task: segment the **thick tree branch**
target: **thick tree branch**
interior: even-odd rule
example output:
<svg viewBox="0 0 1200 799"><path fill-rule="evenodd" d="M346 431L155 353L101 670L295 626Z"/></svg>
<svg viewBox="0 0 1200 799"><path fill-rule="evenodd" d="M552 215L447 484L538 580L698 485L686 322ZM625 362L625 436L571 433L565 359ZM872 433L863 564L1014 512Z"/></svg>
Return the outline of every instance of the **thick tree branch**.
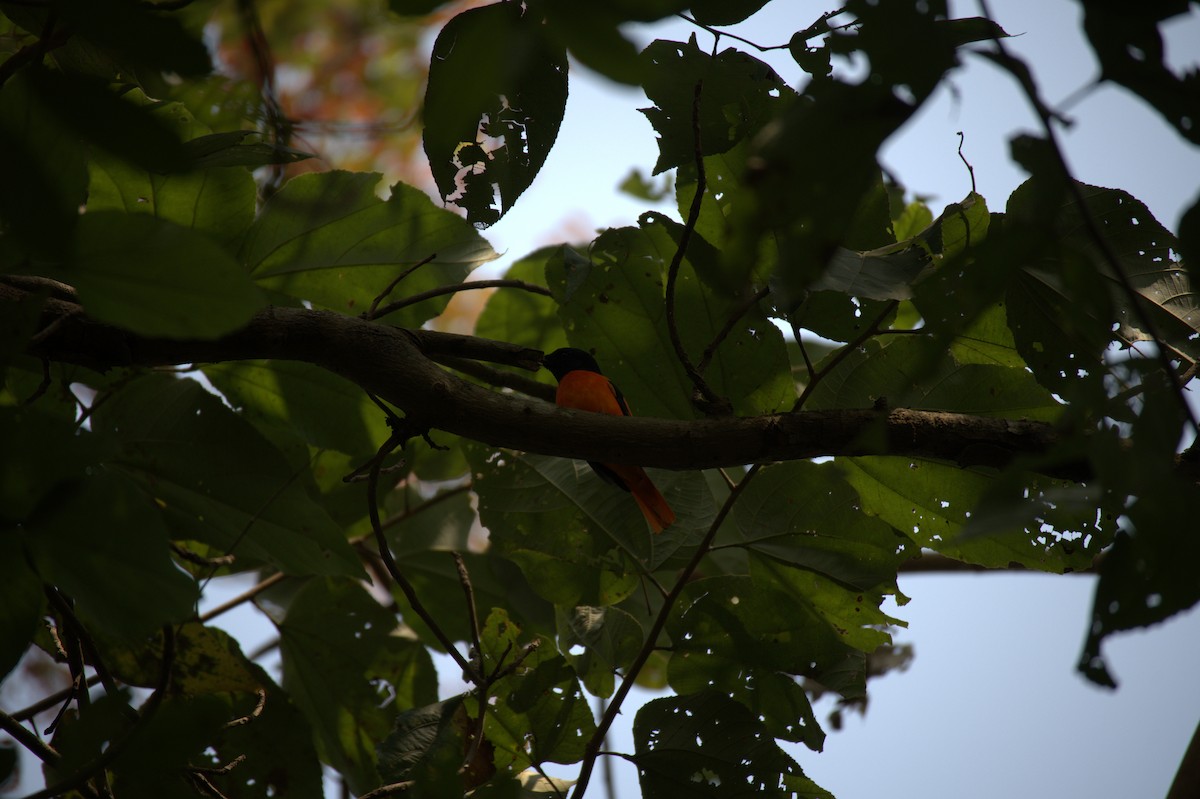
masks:
<svg viewBox="0 0 1200 799"><path fill-rule="evenodd" d="M928 411L863 409L811 411L754 417L688 421L605 416L561 409L539 399L492 391L443 370L430 358L450 354L527 365L538 357L536 351L482 339L400 329L327 311L273 307L258 313L244 329L212 341L151 339L92 321L72 303L45 299L43 329L69 314L49 335L39 336L29 349L30 355L100 369L134 366L146 367L246 359L279 359L309 362L340 375L415 417L420 423L491 445L549 455L676 469L695 469L836 455L888 454L948 461L963 466L1003 467L1019 455L1044 455L1060 440L1053 426L1044 423ZM1076 460L1046 470L1054 475L1082 481L1091 475L1086 462ZM28 295L0 282L0 305Z"/></svg>

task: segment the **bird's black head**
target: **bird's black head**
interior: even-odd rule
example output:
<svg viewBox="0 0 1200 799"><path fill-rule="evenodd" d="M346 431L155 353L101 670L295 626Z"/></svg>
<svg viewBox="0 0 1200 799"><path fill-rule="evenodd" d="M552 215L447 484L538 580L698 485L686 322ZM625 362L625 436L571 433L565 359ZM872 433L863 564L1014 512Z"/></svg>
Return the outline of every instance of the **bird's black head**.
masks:
<svg viewBox="0 0 1200 799"><path fill-rule="evenodd" d="M543 364L559 381L568 373L574 371L588 371L601 373L600 368L592 355L583 350L569 347L555 350L544 357Z"/></svg>

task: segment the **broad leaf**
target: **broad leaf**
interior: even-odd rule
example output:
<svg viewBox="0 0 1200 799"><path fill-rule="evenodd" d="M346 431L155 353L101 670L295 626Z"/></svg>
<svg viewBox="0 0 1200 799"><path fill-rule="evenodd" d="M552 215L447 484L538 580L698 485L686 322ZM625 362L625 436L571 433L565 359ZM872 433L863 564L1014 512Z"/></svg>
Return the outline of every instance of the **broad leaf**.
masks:
<svg viewBox="0 0 1200 799"><path fill-rule="evenodd" d="M548 39L547 30L533 8L511 3L497 3L461 12L445 25L434 44L424 107L424 146L441 198L467 210L467 218L481 228L491 225L507 212L537 175L557 136L567 100L567 61L563 46Z"/></svg>
<svg viewBox="0 0 1200 799"><path fill-rule="evenodd" d="M467 222L449 211L437 208L421 191L401 183L394 185L386 202L375 195L379 174L338 172L304 175L291 179L267 203L246 236L240 257L258 284L325 307L349 313L365 312L373 301L396 277L425 259L433 259L406 277L385 301L390 302L460 281L475 267L496 257L492 249ZM449 296L441 296L408 306L387 317L389 323L414 328L444 310Z"/></svg>
<svg viewBox="0 0 1200 799"><path fill-rule="evenodd" d="M723 153L753 134L795 94L767 64L739 50L729 48L713 57L701 51L693 34L687 43L663 40L654 41L642 53L646 75L644 88L654 107L641 109L658 133L659 157L653 170L654 174L695 161L697 151L702 155Z"/></svg>
<svg viewBox="0 0 1200 799"><path fill-rule="evenodd" d="M393 635L398 620L355 582L319 578L308 583L295 597L279 630L283 658L284 686L313 726L319 752L347 778L353 791L360 794L379 784L374 743L385 738L398 712L427 704L436 697L436 675L428 651L418 642Z"/></svg>
<svg viewBox="0 0 1200 799"><path fill-rule="evenodd" d="M649 799L663 799L685 795L692 797L746 797L755 796L824 799L832 797L805 776L797 763L777 746L762 724L751 712L718 691L706 691L696 694L651 700L639 710L634 722L635 760L638 766L643 796Z"/></svg>
<svg viewBox="0 0 1200 799"><path fill-rule="evenodd" d="M1006 568L1014 564L1041 571L1060 573L1088 569L1110 534L1097 518L1095 500L1083 503L1066 501L1076 489L1073 483L1032 475L1014 483L1000 482L996 474L958 468L927 460L893 457L839 458L836 463L859 493L864 511L905 532L920 544L952 558L992 568ZM985 499L1004 514L989 520ZM1005 490L1000 501L993 492L997 487ZM974 534L966 535L968 523L976 526ZM1025 508L1023 513L1014 512L1014 506Z"/></svg>
<svg viewBox="0 0 1200 799"><path fill-rule="evenodd" d="M92 416L95 429L112 434L120 443L114 463L135 477L171 523L174 537L204 541L223 553L233 554L240 568L267 562L291 574L362 574L361 566L339 529L305 492L303 479L253 427L193 381L157 376L145 377L119 391Z"/></svg>
<svg viewBox="0 0 1200 799"><path fill-rule="evenodd" d="M641 228L618 228L605 231L592 247L589 262L576 257L553 258L547 265L547 279L560 304L560 316L572 345L594 350L601 367L619 385L635 414L688 419L701 415L691 404L693 386L677 359L669 336L664 305L665 272L677 246L670 227L656 215L643 215ZM735 411L749 415L790 407L795 395L781 333L756 306L741 315L715 353L704 375L715 392L730 399ZM676 286L677 321L682 344L695 364L730 319L745 308L745 295L713 288L702 279L703 267L684 259Z"/></svg>
<svg viewBox="0 0 1200 799"><path fill-rule="evenodd" d="M213 239L190 228L154 216L98 210L79 218L68 264L55 271L58 277L76 288L85 311L94 319L144 335L173 338L216 338L243 326L264 303L264 298L230 254Z"/></svg>
<svg viewBox="0 0 1200 799"><path fill-rule="evenodd" d="M866 408L881 400L889 406L1003 417L1055 420L1064 407L1023 368L974 359L964 364L951 357L939 358L931 374L927 365L935 360L940 347L936 342L917 336L898 336L885 339L883 345L871 341L845 358L828 373L813 392L806 407L810 409L841 408Z"/></svg>
<svg viewBox="0 0 1200 799"><path fill-rule="evenodd" d="M365 459L387 438L388 433L382 413L357 386L327 371L305 363L290 361L235 361L206 366L203 371L225 398L246 417L295 430L311 447L335 450Z"/></svg>
<svg viewBox="0 0 1200 799"><path fill-rule="evenodd" d="M641 624L629 613L617 607L596 607L583 605L570 609L558 608L556 616L559 646L567 660L581 677L584 685L591 694L605 697L611 696L614 686L614 673L629 666L643 645L645 634Z"/></svg>
<svg viewBox="0 0 1200 799"><path fill-rule="evenodd" d="M167 623L178 623L192 615L199 593L195 582L174 564L169 551L167 527L153 502L125 474L104 470L60 493L52 505L46 504L23 524L23 537L35 569L43 580L56 586L76 601L76 611L86 623L121 641L135 642Z"/></svg>
<svg viewBox="0 0 1200 799"><path fill-rule="evenodd" d="M494 685L484 724L485 735L495 750L494 758L497 768L520 770L531 764L539 765L546 762L575 763L583 757L586 745L596 730L591 708L581 690L574 671L547 640L528 653L514 672ZM519 628L509 620L504 609L492 609L481 633L482 661L484 668L491 672L512 663L523 651Z"/></svg>

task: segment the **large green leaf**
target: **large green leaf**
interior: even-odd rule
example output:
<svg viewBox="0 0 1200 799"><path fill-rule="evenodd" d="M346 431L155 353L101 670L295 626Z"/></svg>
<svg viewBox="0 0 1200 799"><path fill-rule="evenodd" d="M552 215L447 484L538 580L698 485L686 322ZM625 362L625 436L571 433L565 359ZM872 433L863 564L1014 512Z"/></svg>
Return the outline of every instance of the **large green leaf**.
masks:
<svg viewBox="0 0 1200 799"><path fill-rule="evenodd" d="M606 230L593 245L587 262L567 251L547 264L547 279L560 304L560 316L572 345L594 350L601 367L621 388L635 414L688 419L701 415L691 404L692 385L675 355L666 321L664 301L665 270L677 247L673 229L660 216L647 214L639 227ZM748 415L790 407L795 395L782 335L757 306L743 314L715 352L704 377L718 394L729 398L736 412ZM713 288L721 279L705 280L707 261L682 262L676 286L677 323L682 344L695 363L736 313L743 310L746 298L741 292Z"/></svg>
<svg viewBox="0 0 1200 799"><path fill-rule="evenodd" d="M936 342L916 336L886 338L883 344L869 342L844 359L829 372L813 392L806 407L810 409L841 408L866 408L881 400L891 406L992 416L1053 420L1061 414L1064 407L1023 368L990 362L959 363L954 357L935 358L941 346ZM932 372L927 365L936 358L936 366Z"/></svg>
<svg viewBox="0 0 1200 799"><path fill-rule="evenodd" d="M45 106L49 100L40 90L28 69L9 78L0 94L0 168L9 187L21 187L21 191L0 191L0 219L4 224L8 247L14 244L40 252L58 253L68 240L70 231L78 218L78 210L86 196L87 176L83 143ZM17 257L17 253L10 253L0 262Z"/></svg>
<svg viewBox="0 0 1200 799"><path fill-rule="evenodd" d="M253 427L194 381L149 375L120 390L93 415L94 428L113 435L120 443L114 462L138 479L147 493L154 498L173 527L173 537L204 541L223 553L233 553L240 568L267 563L291 574L362 574L362 568L337 525L306 493L304 478Z"/></svg>
<svg viewBox="0 0 1200 799"><path fill-rule="evenodd" d="M516 671L493 685L484 727L486 737L495 749L494 761L498 768L521 770L531 763L572 763L582 759L586 745L596 730L593 716L574 671L547 640L525 657ZM481 632L482 664L490 672L511 664L521 653L520 629L502 609L493 609Z"/></svg>
<svg viewBox="0 0 1200 799"><path fill-rule="evenodd" d="M239 167L214 168L169 172L154 171L115 155L100 150L89 159L88 212L115 210L131 214L144 213L202 232L234 250L254 217L256 194L254 180L249 170ZM198 141L209 132L178 102L157 107L150 115L177 132L184 142Z"/></svg>
<svg viewBox="0 0 1200 799"><path fill-rule="evenodd" d="M1194 358L1200 356L1196 341L1200 326L1200 302L1183 266L1171 257L1178 241L1155 220L1144 205L1123 191L1076 184L1084 202L1080 206L1064 188L1048 179L1034 177L1017 189L1009 200L1004 236L1026 236L1042 243L1040 249L1028 254L1009 286L1005 304L1017 347L1042 384L1069 400L1103 403L1105 398L1103 353L1112 342L1125 346L1148 338L1153 328L1169 346ZM1112 258L1137 295L1132 297L1112 263Z"/></svg>
<svg viewBox="0 0 1200 799"><path fill-rule="evenodd" d="M601 696L611 696L614 686L614 676L618 670L629 666L643 645L645 634L641 624L629 613L617 607L597 607L582 605L572 609L558 608L556 615L559 645L567 660L579 675L590 693Z"/></svg>
<svg viewBox="0 0 1200 799"><path fill-rule="evenodd" d="M549 352L567 345L567 340L556 312L557 306L552 298L526 291L501 289L490 297L476 322L475 335L485 338L508 342ZM548 247L537 250L514 263L505 274L506 279L520 280L536 285L546 285L546 263L554 257L558 248Z"/></svg>
<svg viewBox="0 0 1200 799"><path fill-rule="evenodd" d="M535 591L557 605L613 605L637 588L636 552L647 549L645 543L635 549L635 541L644 541L651 536L640 513L628 495L594 478L581 485L574 461L533 455L498 453L491 457L472 451L481 522L488 528L495 552L518 564ZM591 506L613 524L611 528L600 527L606 534L594 533L583 504ZM557 488L560 484L569 486L566 491Z"/></svg>
<svg viewBox="0 0 1200 799"><path fill-rule="evenodd" d="M124 641L137 641L166 623L179 622L192 615L199 593L195 582L174 564L168 546L168 531L154 504L125 474L103 470L58 493L53 503L44 503L23 525L23 537L37 572L43 580L59 588L76 601L76 611L85 622L108 635Z"/></svg>
<svg viewBox="0 0 1200 799"><path fill-rule="evenodd" d="M777 746L761 721L743 706L716 689L690 695L654 699L641 707L634 721L635 761L638 765L642 795L648 799L665 799L669 797L787 797L791 799L831 799L831 795L817 786L805 776L797 763Z"/></svg>
<svg viewBox="0 0 1200 799"><path fill-rule="evenodd" d="M461 12L445 25L434 44L425 99L423 142L441 198L467 210L467 219L481 227L491 225L510 209L541 168L557 136L567 100L567 58L562 45L552 40L534 8L511 3L497 3Z"/></svg>
<svg viewBox="0 0 1200 799"><path fill-rule="evenodd" d="M249 418L295 430L311 446L355 455L364 460L389 436L383 414L357 386L327 371L309 364L291 361L238 361L214 364L204 367L204 373L233 406Z"/></svg>
<svg viewBox="0 0 1200 799"><path fill-rule="evenodd" d="M30 648L35 632L42 620L46 601L39 576L29 564L21 537L16 531L0 527L0 606L5 607L5 613L0 616L0 682L4 679L16 665L26 650Z"/></svg>
<svg viewBox="0 0 1200 799"><path fill-rule="evenodd" d="M401 183L394 185L386 202L375 195L379 174L336 171L301 175L287 182L266 204L245 237L240 258L260 285L335 310L355 313L367 311L371 303L395 278L424 259L433 259L404 279L388 298L388 302L461 281L475 267L497 256L490 246L466 221L449 211L438 208L419 190ZM399 326L415 327L444 310L449 297L443 296L407 306L386 318Z"/></svg>
<svg viewBox="0 0 1200 799"><path fill-rule="evenodd" d="M653 106L642 110L658 133L659 156L653 174L694 161L697 153L697 126L701 156L725 152L760 129L795 94L770 66L740 50L729 48L713 57L701 51L694 35L686 42L655 40L642 53L645 73L644 88ZM699 86L700 96L697 103L696 92Z"/></svg>
<svg viewBox="0 0 1200 799"><path fill-rule="evenodd" d="M1093 460L1105 487L1121 499L1124 507L1109 511L1111 516L1121 512L1121 529L1099 565L1100 579L1097 584L1086 642L1079 666L1085 675L1099 684L1116 687L1102 654L1101 645L1110 634L1158 623L1200 602L1200 585L1195 578L1195 564L1200 556L1200 538L1194 534L1191 523L1200 513L1200 491L1193 478L1180 471L1175 458L1181 430L1188 428L1177 394L1158 375L1146 380L1144 402L1127 439L1118 436L1115 425L1092 440Z"/></svg>
<svg viewBox="0 0 1200 799"><path fill-rule="evenodd" d="M215 338L244 325L264 303L263 295L246 276L233 257L213 239L190 228L154 216L98 210L80 217L67 264L53 271L55 276L75 287L85 309L92 318L144 335L175 338Z"/></svg>
<svg viewBox="0 0 1200 799"><path fill-rule="evenodd" d="M927 460L895 457L838 458L837 464L860 495L863 510L911 536L919 544L958 560L993 568L1006 568L1014 564L1036 570L1060 573L1088 569L1111 533L1097 520L1096 499L1072 483L1038 476L1026 476L1010 482L991 472L953 467ZM968 522L976 529L967 535Z"/></svg>
<svg viewBox="0 0 1200 799"><path fill-rule="evenodd" d="M896 593L895 579L899 564L919 554L919 550L907 536L863 511L856 491L846 481L833 463L817 464L804 461L777 464L762 468L738 499L732 512L737 534L717 540L720 546L737 546L792 566L808 569L857 590L887 593Z"/></svg>
<svg viewBox="0 0 1200 799"><path fill-rule="evenodd" d="M374 745L386 737L398 712L431 703L436 698L437 678L429 653L419 642L394 635L398 620L354 581L314 578L295 596L279 629L285 688L312 724L321 756L344 776L355 793L362 793L379 784Z"/></svg>

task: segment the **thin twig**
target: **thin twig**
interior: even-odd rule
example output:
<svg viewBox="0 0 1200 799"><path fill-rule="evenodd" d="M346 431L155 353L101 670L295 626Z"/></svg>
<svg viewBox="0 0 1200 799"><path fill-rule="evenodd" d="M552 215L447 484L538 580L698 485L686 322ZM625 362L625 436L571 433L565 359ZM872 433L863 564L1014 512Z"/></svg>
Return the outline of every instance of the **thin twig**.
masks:
<svg viewBox="0 0 1200 799"><path fill-rule="evenodd" d="M374 298L368 310L363 314L363 318L370 319L376 318L376 310L378 306L394 289L397 285L419 268L433 261L437 257L437 253L431 253L430 255L411 266L402 272L386 286L380 294Z"/></svg>
<svg viewBox="0 0 1200 799"><path fill-rule="evenodd" d="M53 785L29 795L24 799L50 799L80 788L113 762L158 710L169 687L171 669L173 665L175 640L173 627L167 625L163 627L163 645L160 674L155 690L142 706L136 721L118 738L114 740L95 758L72 775Z"/></svg>
<svg viewBox="0 0 1200 799"><path fill-rule="evenodd" d="M255 707L250 714L231 720L224 725L225 729L233 728L247 725L260 717L265 708L267 699L267 694L266 690L260 688L256 693L258 699ZM228 767L232 769L232 765Z"/></svg>
<svg viewBox="0 0 1200 799"><path fill-rule="evenodd" d="M37 757L43 762L52 766L56 765L60 759L60 754L34 733L27 729L12 716L0 711L0 728Z"/></svg>
<svg viewBox="0 0 1200 799"><path fill-rule="evenodd" d="M570 799L582 799L588 785L598 755L608 731L615 720L639 673L656 648L657 639L662 632L676 602L703 559L709 552L718 530L745 488L759 472L761 465L753 465L729 494L691 558L681 571L647 633L645 642L638 654L627 669L593 735L586 746L579 777Z"/></svg>
<svg viewBox="0 0 1200 799"><path fill-rule="evenodd" d="M963 147L965 140L965 135L963 131L959 131L958 134L960 140L957 151L958 155L967 169L971 180L971 193L976 195L976 181L973 167L963 154Z"/></svg>
<svg viewBox="0 0 1200 799"><path fill-rule="evenodd" d="M730 401L718 396L708 384L692 362L683 346L680 336L676 316L676 285L680 268L699 218L706 186L706 175L703 158L700 124L700 107L702 92L702 82L697 82L694 90L693 109L694 152L697 180L687 219L682 230L677 247L669 265L665 290L665 313L669 336L677 358L703 401L705 412L723 415L731 413Z"/></svg>
<svg viewBox="0 0 1200 799"><path fill-rule="evenodd" d="M872 337L878 334L880 325L895 310L899 303L893 300L889 302L880 315L852 341L848 343L836 352L822 370L818 372L810 372L811 377L793 407L793 412L800 410L811 395L820 381L847 357Z"/></svg>
<svg viewBox="0 0 1200 799"><path fill-rule="evenodd" d="M419 598L413 586L401 572L392 555L380 521L378 505L378 483L383 460L391 451L415 435L403 429L394 432L380 448L373 460L367 485L368 512L382 561L389 574L404 594L410 605L469 679L479 685L481 678L473 664L462 655Z"/></svg>
<svg viewBox="0 0 1200 799"><path fill-rule="evenodd" d="M705 349L697 366L697 371L704 373L709 365L718 347L730 335L738 321L770 293L770 286L763 286L730 315L723 327Z"/></svg>
<svg viewBox="0 0 1200 799"><path fill-rule="evenodd" d="M199 616L198 620L203 623L223 614L252 599L277 584L288 578L283 572L276 572L241 594L207 611Z"/></svg>
<svg viewBox="0 0 1200 799"><path fill-rule="evenodd" d="M392 302L368 316L367 319L377 319L388 315L398 310L426 300L462 291L492 288L514 288L549 297L553 296L549 289L539 285L520 280L506 279L495 279L493 280L482 280L442 286Z"/></svg>
<svg viewBox="0 0 1200 799"><path fill-rule="evenodd" d="M461 586L463 590L470 622L471 642L476 653L482 653L480 628L477 608L473 588L465 562L460 552L452 552L451 555L454 561Z"/></svg>
<svg viewBox="0 0 1200 799"><path fill-rule="evenodd" d="M118 689L114 679L100 657L98 648L88 632L76 615L70 601L55 587L47 586L45 593L54 609L61 615L71 634L79 644L80 652L92 666L108 694L115 695ZM80 677L76 678L82 692L87 694L87 686ZM82 658L79 666L82 674Z"/></svg>
<svg viewBox="0 0 1200 799"><path fill-rule="evenodd" d="M711 34L715 37L726 37L747 45L760 52L765 52L776 50L787 49L789 45L787 43L779 45L764 46L742 37L705 24L684 13L680 12L675 15L687 22L700 28Z"/></svg>
<svg viewBox="0 0 1200 799"><path fill-rule="evenodd" d="M405 792L411 788L416 784L413 780L399 782L388 784L372 790L360 796L359 799L380 799L400 793Z"/></svg>

